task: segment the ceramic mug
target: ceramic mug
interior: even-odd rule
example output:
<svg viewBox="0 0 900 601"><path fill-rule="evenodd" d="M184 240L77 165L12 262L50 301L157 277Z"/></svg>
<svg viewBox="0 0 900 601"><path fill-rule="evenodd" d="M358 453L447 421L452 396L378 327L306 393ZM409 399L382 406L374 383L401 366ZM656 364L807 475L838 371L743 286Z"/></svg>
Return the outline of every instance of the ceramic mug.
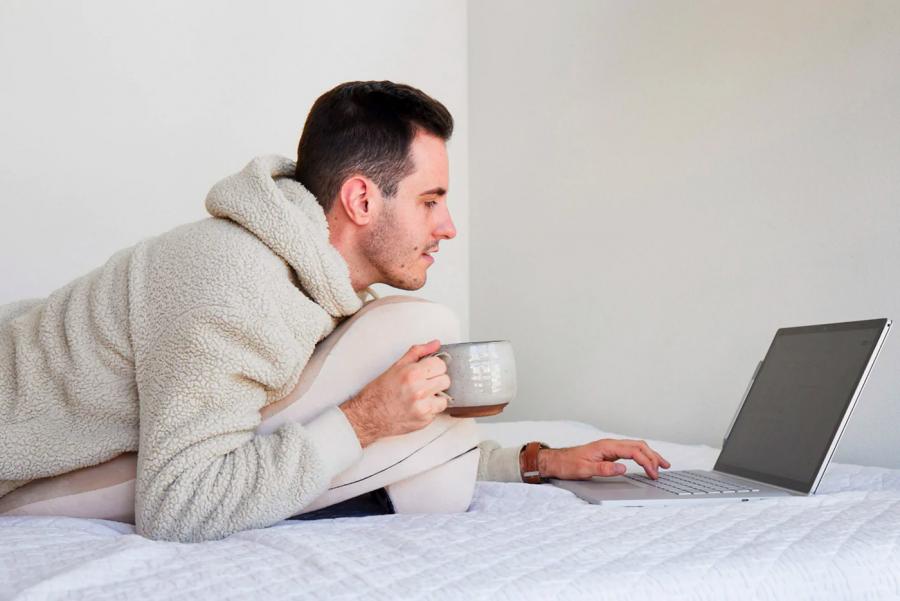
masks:
<svg viewBox="0 0 900 601"><path fill-rule="evenodd" d="M439 357L445 362L451 383L446 392L436 393L447 399L448 403L446 412L455 417L478 417L498 414L515 398L517 391L516 369L512 345L508 340L466 342L443 345L433 356Z"/></svg>

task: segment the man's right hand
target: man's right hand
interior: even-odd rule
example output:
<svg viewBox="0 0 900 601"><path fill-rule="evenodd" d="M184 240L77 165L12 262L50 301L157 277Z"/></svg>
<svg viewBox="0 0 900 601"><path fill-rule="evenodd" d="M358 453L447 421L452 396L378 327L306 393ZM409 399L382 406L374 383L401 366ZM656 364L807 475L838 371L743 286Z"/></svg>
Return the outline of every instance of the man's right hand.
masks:
<svg viewBox="0 0 900 601"><path fill-rule="evenodd" d="M447 400L436 393L450 388L450 380L445 363L439 357L427 357L440 349L440 340L433 340L425 344L412 346L397 362L353 397L338 407L344 411L364 448L379 438L403 434L426 427L446 408Z"/></svg>

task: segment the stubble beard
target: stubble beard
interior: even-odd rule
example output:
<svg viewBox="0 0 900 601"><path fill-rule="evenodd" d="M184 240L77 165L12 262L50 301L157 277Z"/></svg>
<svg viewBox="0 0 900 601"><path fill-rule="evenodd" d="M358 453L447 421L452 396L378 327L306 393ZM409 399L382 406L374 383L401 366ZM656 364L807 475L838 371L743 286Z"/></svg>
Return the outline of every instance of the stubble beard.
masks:
<svg viewBox="0 0 900 601"><path fill-rule="evenodd" d="M408 260L404 255L403 239L398 242L398 233L402 239L402 234L396 226L392 210L385 204L385 209L378 221L374 224L370 235L364 245L364 251L370 262L379 273L380 282L399 289L411 291L420 289L424 286L427 276L418 277L410 268L410 261L417 262L420 256ZM408 257L415 251L411 248Z"/></svg>

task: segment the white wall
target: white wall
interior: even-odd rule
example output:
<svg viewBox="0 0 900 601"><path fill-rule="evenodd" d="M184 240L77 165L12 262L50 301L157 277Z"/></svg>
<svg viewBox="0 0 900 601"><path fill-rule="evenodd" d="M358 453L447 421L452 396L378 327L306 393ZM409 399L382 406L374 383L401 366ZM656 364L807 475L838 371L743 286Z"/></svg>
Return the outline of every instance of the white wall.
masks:
<svg viewBox="0 0 900 601"><path fill-rule="evenodd" d="M346 80L387 79L412 84L442 101L454 115L457 127L448 148L451 163L450 202L460 235L442 246L425 288L414 293L448 304L468 322L468 273L466 5L452 0L323 3L286 0L265 2L163 1L153 3L115 0L0 2L0 304L22 298L41 297L103 263L113 252L184 223L206 217L203 198L217 180L241 169L255 155L277 153L293 158L307 112L319 94ZM398 291L377 285L381 294Z"/></svg>
<svg viewBox="0 0 900 601"><path fill-rule="evenodd" d="M306 113L317 95L343 80L384 78L414 84L447 104L458 124L451 144L451 205L460 236L442 248L421 295L449 304L469 323L469 247L471 243L472 339L511 338L520 363L521 397L499 419L573 418L638 436L717 444L754 367L778 326L900 315L900 171L896 165L900 150L900 10L894 2L626 2L442 1L248 2L20 1L0 2L0 303L44 295L101 264L114 251L205 215L202 203L209 186L264 152L293 156ZM900 342L890 338L842 443L837 459L900 467L900 445L893 434L900 419ZM471 162L471 233L468 199Z"/></svg>
<svg viewBox="0 0 900 601"><path fill-rule="evenodd" d="M546 2L494 0L469 4L472 339L512 339L520 369L520 397L497 420L556 418L585 420L611 432L718 446L757 361L762 358L777 327L880 317L900 319L900 3L843 0L737 2L595 1ZM842 441L836 460L900 467L900 341L895 333L886 345Z"/></svg>

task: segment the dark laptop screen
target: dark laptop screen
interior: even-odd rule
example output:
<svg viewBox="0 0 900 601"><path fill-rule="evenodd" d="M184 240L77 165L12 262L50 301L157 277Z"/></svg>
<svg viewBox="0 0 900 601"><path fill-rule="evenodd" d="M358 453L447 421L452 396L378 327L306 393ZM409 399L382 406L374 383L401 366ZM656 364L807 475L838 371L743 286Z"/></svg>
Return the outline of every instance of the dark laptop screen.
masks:
<svg viewBox="0 0 900 601"><path fill-rule="evenodd" d="M814 482L887 321L876 320L779 329L771 345L715 466L717 470L808 493Z"/></svg>

